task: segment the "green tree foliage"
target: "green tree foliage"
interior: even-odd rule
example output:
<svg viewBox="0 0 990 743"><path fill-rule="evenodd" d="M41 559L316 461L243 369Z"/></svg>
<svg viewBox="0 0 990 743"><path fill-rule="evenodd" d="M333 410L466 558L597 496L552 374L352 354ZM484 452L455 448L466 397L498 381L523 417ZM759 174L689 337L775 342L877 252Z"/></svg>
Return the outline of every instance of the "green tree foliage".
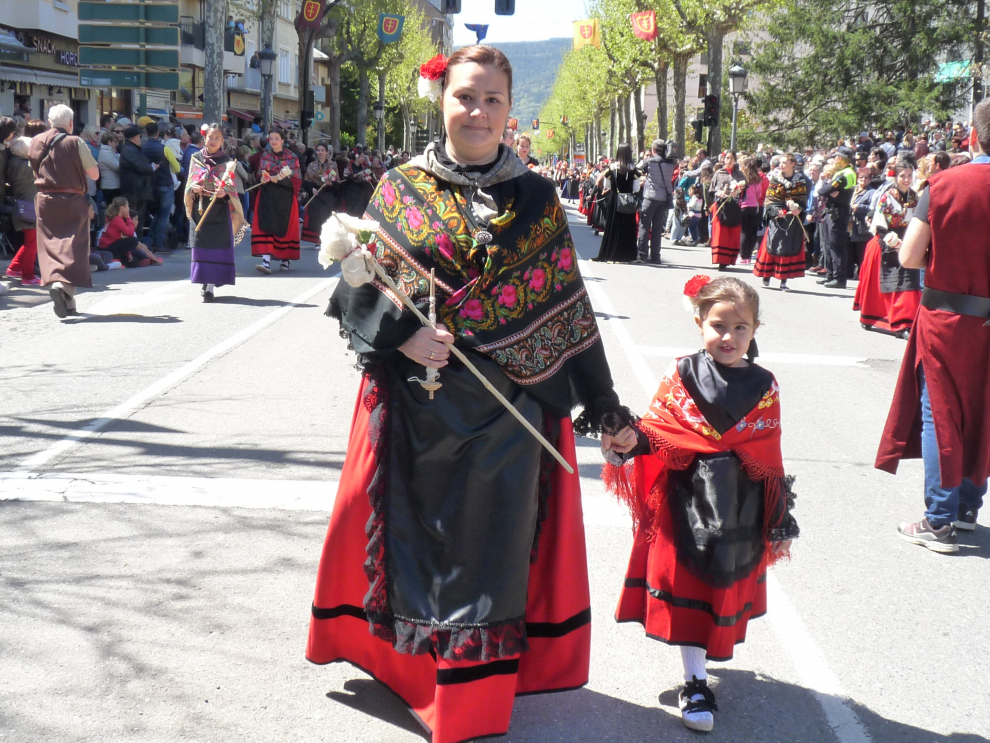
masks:
<svg viewBox="0 0 990 743"><path fill-rule="evenodd" d="M857 0L793 0L767 20L771 39L758 47L749 71L760 80L759 88L746 95L748 111L766 141L782 144L826 143L864 129L886 129L917 121L924 113L944 117L961 104L962 86L958 81L936 82L936 73L943 54L955 52L973 25L970 4L964 0L878 0L868 3Z"/></svg>

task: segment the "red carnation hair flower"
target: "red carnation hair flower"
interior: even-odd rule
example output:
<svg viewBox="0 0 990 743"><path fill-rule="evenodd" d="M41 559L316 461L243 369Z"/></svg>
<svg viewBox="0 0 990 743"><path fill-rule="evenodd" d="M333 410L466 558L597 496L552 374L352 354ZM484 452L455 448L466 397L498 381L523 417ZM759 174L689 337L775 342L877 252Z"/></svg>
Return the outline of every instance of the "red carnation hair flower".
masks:
<svg viewBox="0 0 990 743"><path fill-rule="evenodd" d="M438 54L420 66L420 76L428 80L432 81L441 79L446 72L448 60L443 54Z"/></svg>
<svg viewBox="0 0 990 743"><path fill-rule="evenodd" d="M709 275L694 275L684 286L683 294L691 299L696 298L702 289L709 284L712 280Z"/></svg>

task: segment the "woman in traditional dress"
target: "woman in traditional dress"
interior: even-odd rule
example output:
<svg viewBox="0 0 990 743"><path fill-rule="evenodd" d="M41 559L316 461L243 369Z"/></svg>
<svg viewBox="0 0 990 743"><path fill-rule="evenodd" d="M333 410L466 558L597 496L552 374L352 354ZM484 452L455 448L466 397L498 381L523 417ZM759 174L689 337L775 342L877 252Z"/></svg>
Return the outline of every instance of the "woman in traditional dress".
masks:
<svg viewBox="0 0 990 743"><path fill-rule="evenodd" d="M228 163L236 162L227 154L222 126L215 122L209 125L203 148L191 156L184 200L186 213L190 222L189 243L191 250L191 283L200 284L203 302L213 302L216 287L235 284L234 246L246 227L241 204L237 197L235 176ZM212 200L218 201L210 207Z"/></svg>
<svg viewBox="0 0 990 743"><path fill-rule="evenodd" d="M754 269L754 275L762 278L763 286L769 287L771 278L780 280L780 291L788 291L787 280L805 275L805 250L804 211L810 186L804 174L796 172L796 156L791 152L782 157L780 169L771 173L765 204L767 226Z"/></svg>
<svg viewBox="0 0 990 743"><path fill-rule="evenodd" d="M746 178L737 164L735 154L730 152L724 156L723 166L714 173L711 185L714 201L709 209L712 215L711 226L711 247L712 263L717 265L719 271L724 271L730 265L735 263L740 251L742 214L740 200L746 185Z"/></svg>
<svg viewBox="0 0 990 743"><path fill-rule="evenodd" d="M449 352L445 342L456 343L497 389L573 463L575 455L573 431L613 430L635 443L628 416L615 395L599 331L580 273L567 219L551 181L528 169L501 139L511 103L511 66L501 50L471 45L428 67L439 79L427 92L440 96L447 136L410 162L387 172L366 212L382 226L370 247L378 262L416 303L427 303L434 271L440 328L425 328L380 281L354 288L340 281L328 307L359 356L364 374L318 576L306 657L316 664L350 661L396 692L431 731L433 743L452 743L507 732L515 694L572 689L588 682L590 607L578 474L568 474ZM424 367L441 368L434 400L412 377L424 376ZM583 403L584 411L572 428L571 407Z"/></svg>
<svg viewBox="0 0 990 743"><path fill-rule="evenodd" d="M316 157L306 170L305 179L316 191L306 207L302 235L303 240L319 243L321 227L332 213L338 209L338 195L337 190L339 179L337 163L330 155L328 145L321 143L315 147Z"/></svg>
<svg viewBox="0 0 990 743"><path fill-rule="evenodd" d="M913 166L905 160L900 160L895 167L895 183L880 194L871 222L875 236L866 246L854 303L854 310L859 311L861 326L865 329L874 329L908 338L920 306L922 290L920 269L906 269L901 266L898 257L898 249L919 198L912 188Z"/></svg>
<svg viewBox="0 0 990 743"><path fill-rule="evenodd" d="M291 260L298 260L300 256L300 236L297 198L302 182L299 160L297 156L284 147L284 137L281 131L273 130L268 135L270 148L262 154L258 175L261 182L253 216L251 241L252 255L262 257L262 262L255 267L261 274L271 274L270 262L273 256L280 261L280 271L288 271Z"/></svg>
<svg viewBox="0 0 990 743"><path fill-rule="evenodd" d="M612 262L641 262L637 257L637 239L636 206L625 206L633 200L634 185L641 174L633 165L631 146L626 143L618 144L615 160L608 169L604 171L598 180L598 185L607 188L609 193L605 217L604 234L598 255L592 260Z"/></svg>
<svg viewBox="0 0 990 743"><path fill-rule="evenodd" d="M762 208L765 191L763 177L757 159L752 156L744 156L740 161L739 165L745 179L746 184L740 199L740 205L742 214L740 228L741 233L739 262L743 265L749 265L751 261L753 252L757 248L759 232L762 226Z"/></svg>

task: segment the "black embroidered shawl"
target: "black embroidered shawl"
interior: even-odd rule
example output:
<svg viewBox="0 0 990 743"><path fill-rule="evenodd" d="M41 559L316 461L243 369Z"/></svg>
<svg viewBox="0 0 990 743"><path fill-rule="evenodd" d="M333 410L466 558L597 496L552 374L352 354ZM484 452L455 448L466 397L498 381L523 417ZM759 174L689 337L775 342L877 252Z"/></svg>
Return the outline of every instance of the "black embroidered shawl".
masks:
<svg viewBox="0 0 990 743"><path fill-rule="evenodd" d="M576 405L581 403L586 411L574 424L578 434L622 427L631 417L619 406L593 310L581 276L566 217L550 181L525 168L511 150L501 146L499 160L485 173L449 169L432 144L425 155L388 172L378 185L365 214L383 227L374 244L376 257L402 289L425 308L431 268L436 271L439 318L456 337L459 346L481 352L493 359L510 379L536 397L547 410L562 418ZM365 364L388 357L421 326L382 283L377 282L356 289L340 281L327 312L337 319ZM478 243L472 236L485 227L494 237L488 245Z"/></svg>

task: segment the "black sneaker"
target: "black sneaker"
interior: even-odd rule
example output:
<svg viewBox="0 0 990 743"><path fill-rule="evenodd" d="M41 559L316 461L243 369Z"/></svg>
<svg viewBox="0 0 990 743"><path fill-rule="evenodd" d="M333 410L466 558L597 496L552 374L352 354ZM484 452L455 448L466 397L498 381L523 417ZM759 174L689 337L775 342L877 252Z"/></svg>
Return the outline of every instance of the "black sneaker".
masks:
<svg viewBox="0 0 990 743"><path fill-rule="evenodd" d="M976 508L965 508L961 507L958 513L957 520L952 523L956 529L968 531L975 531L977 523L978 511L980 510Z"/></svg>
<svg viewBox="0 0 990 743"><path fill-rule="evenodd" d="M204 303L212 303L214 300L214 293L211 291L204 285L201 290L201 296Z"/></svg>
<svg viewBox="0 0 990 743"><path fill-rule="evenodd" d="M929 550L941 553L958 553L958 542L956 529L951 524L935 529L930 524L926 518L916 523L903 523L898 526L898 535L904 540L917 545L924 546Z"/></svg>
<svg viewBox="0 0 990 743"><path fill-rule="evenodd" d="M69 316L69 310L67 298L67 294L62 289L55 287L51 287L49 291L50 296L53 302L53 308L55 313L58 318L63 319Z"/></svg>
<svg viewBox="0 0 990 743"><path fill-rule="evenodd" d="M840 280L834 279L824 283L822 287L829 289L847 289L847 284L845 280Z"/></svg>
<svg viewBox="0 0 990 743"><path fill-rule="evenodd" d="M683 723L688 729L704 732L712 732L714 721L713 712L718 710L714 694L708 686L705 680L698 680L696 676L692 676L692 681L687 683L679 693L679 704Z"/></svg>
<svg viewBox="0 0 990 743"><path fill-rule="evenodd" d="M765 288L770 286L770 277L766 277L762 279L762 284Z"/></svg>

